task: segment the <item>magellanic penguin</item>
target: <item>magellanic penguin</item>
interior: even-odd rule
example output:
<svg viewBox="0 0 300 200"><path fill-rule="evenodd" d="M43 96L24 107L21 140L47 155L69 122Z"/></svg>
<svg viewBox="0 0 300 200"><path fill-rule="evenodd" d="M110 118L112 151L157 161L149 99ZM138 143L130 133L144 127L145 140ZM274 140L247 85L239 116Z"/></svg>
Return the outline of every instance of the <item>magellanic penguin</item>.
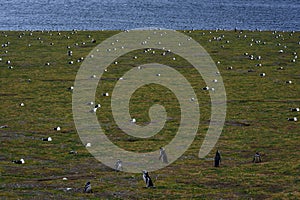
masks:
<svg viewBox="0 0 300 200"><path fill-rule="evenodd" d="M148 187L152 187L153 189L154 186L152 181L147 171L145 170L141 171L143 172L143 180L145 181L147 189Z"/></svg>
<svg viewBox="0 0 300 200"><path fill-rule="evenodd" d="M262 162L260 153L258 152L256 152L253 158L253 162L252 160L253 163L258 163Z"/></svg>
<svg viewBox="0 0 300 200"><path fill-rule="evenodd" d="M168 160L167 155L164 148L162 147L160 147L160 153L159 160L160 160L164 163L168 163Z"/></svg>
<svg viewBox="0 0 300 200"><path fill-rule="evenodd" d="M122 163L122 162L119 158L115 164L115 170L118 171L119 171L123 170Z"/></svg>
<svg viewBox="0 0 300 200"><path fill-rule="evenodd" d="M84 193L92 193L92 189L90 181L89 183L88 181L85 185L84 189Z"/></svg>
<svg viewBox="0 0 300 200"><path fill-rule="evenodd" d="M221 162L221 156L219 150L217 150L214 160L214 165L215 167L219 167Z"/></svg>

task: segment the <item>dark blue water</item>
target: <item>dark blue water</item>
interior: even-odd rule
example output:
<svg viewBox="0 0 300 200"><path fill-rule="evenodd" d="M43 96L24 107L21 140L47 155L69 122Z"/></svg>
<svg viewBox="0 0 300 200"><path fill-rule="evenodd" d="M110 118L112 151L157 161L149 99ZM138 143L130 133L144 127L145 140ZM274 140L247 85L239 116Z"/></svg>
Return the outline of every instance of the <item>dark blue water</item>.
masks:
<svg viewBox="0 0 300 200"><path fill-rule="evenodd" d="M123 30L128 29L144 27L157 27L173 29L235 29L233 28L253 30L255 29L268 30L300 30L300 0L266 0L262 1L256 0L216 0L212 1L208 0L150 0L135 0L131 1L127 0L0 0L0 30L70 30L74 29L83 30L119 29Z"/></svg>

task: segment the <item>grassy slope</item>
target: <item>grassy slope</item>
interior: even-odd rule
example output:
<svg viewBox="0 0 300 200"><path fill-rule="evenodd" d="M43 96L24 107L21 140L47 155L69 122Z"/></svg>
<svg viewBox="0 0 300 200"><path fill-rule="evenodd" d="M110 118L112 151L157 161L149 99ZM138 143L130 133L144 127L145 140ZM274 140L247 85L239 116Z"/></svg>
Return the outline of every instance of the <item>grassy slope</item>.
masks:
<svg viewBox="0 0 300 200"><path fill-rule="evenodd" d="M196 158L208 125L209 115L209 94L201 90L205 85L199 75L192 73L187 62L178 58L178 63L171 62L172 54L164 57L158 54L145 55L142 50L133 52L118 59L118 66L112 66L106 76L110 78L117 78L132 66L158 60L163 63L174 67L186 76L195 89L200 100L201 120L197 137L187 152L179 159L166 168L151 173L157 189L145 189L140 174L116 173L93 158L81 143L74 126L71 107L72 93L67 89L72 85L80 64L75 61L80 57L85 57L99 42L118 32L114 31L96 32L80 31L71 32L33 32L31 37L29 32L0 32L0 44L10 42L9 46L0 49L0 109L0 125L8 124L9 128L0 129L1 150L0 155L0 197L15 198L62 198L66 199L81 198L120 198L124 199L147 198L197 198L240 198L244 199L279 198L288 198L295 199L300 197L299 122L287 122L287 117L300 117L299 113L291 113L288 108L300 106L300 69L299 60L293 63L293 52L299 52L300 33L279 32L275 33L268 32L199 31L185 32L203 46L216 62L221 61L218 65L226 87L228 101L227 122L216 147L221 150L223 158L221 168L213 168L212 160ZM99 94L97 101L103 105L102 111L98 115L99 120L106 125L107 134L114 142L123 148L135 151L151 151L171 140L177 127L179 115L175 108L179 106L173 95L161 87L152 85L138 90L131 101L132 115L144 122L148 121L147 108L154 102L160 102L169 108L169 115L172 119L161 133L148 140L137 139L122 135L113 123L109 105L109 98L102 99ZM116 81L109 79L99 86L98 91L111 91ZM94 194L82 194L82 187L87 180L91 180L94 190ZM261 151L264 162L260 164L251 164L251 158L256 151ZM13 165L10 160L22 158L26 161L26 165ZM243 54L246 52L263 58L260 60L251 60ZM42 142L41 137L53 137L53 143ZM69 155L68 152L73 149L77 150L79 155ZM67 45L73 52L72 58L67 55ZM56 126L61 126L63 131L57 132L52 129ZM88 34L97 40L97 44L91 43ZM242 122L250 123L250 126L235 126ZM263 71L268 75L262 78L258 75ZM8 69L7 60L11 61L12 69ZM223 35L223 40L217 41L213 39ZM212 158L215 152L211 152L206 158ZM284 84L288 80L292 80L293 84ZM138 59L132 60L133 55L138 55ZM75 60L73 65L67 64L71 60ZM227 70L227 66L232 66L234 70ZM24 107L18 106L22 102L26 103ZM64 191L69 186L73 191ZM63 181L62 177L68 177L68 181ZM282 48L285 53L277 53ZM286 70L276 70L282 66ZM247 72L251 68L256 72ZM48 61L51 66L45 66ZM259 62L262 66L256 67Z"/></svg>

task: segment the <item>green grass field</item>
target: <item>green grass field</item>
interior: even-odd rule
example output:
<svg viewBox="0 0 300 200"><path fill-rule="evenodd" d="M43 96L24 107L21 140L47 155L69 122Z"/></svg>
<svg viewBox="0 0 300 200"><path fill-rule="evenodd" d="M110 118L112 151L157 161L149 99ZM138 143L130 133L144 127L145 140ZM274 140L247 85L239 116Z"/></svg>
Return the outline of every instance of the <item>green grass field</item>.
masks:
<svg viewBox="0 0 300 200"><path fill-rule="evenodd" d="M72 92L68 88L73 86L76 74L81 64L77 59L87 56L90 51L105 39L119 32L117 31L42 31L26 32L2 31L0 35L0 78L0 126L6 125L9 127L0 129L0 199L166 199L300 199L300 128L299 124L300 112L291 112L290 108L300 107L300 63L296 57L300 47L300 32L242 31L182 31L202 45L215 61L224 81L227 95L227 111L226 122L221 136L212 152L204 159L198 159L198 152L208 128L210 117L210 98L208 92L201 89L206 86L200 75L183 59L177 56L176 62L172 61L173 55L162 56L160 49L154 54L145 54L143 49L135 51L118 58L118 65L112 64L104 75L97 89L96 102L102 105L101 112L97 112L98 119L104 126L107 136L117 145L127 150L138 152L146 152L155 150L171 141L176 133L180 118L179 104L172 93L165 88L157 85L148 85L137 90L130 101L131 115L138 119L138 123L149 123L148 108L155 103L163 104L168 112L168 120L163 130L158 134L148 139L135 138L124 134L114 122L110 106L110 97L104 98L100 94L105 91L111 93L119 77L133 67L152 62L157 62L174 67L189 80L197 95L201 114L197 135L192 145L179 159L167 167L150 173L156 188L146 188L141 175L122 172L116 172L95 159L87 150L77 134L72 115ZM213 159L216 149L221 150L222 160L220 169L213 167ZM90 194L82 193L84 185L87 181L91 181L94 193ZM261 151L263 162L254 164L252 158L256 151ZM25 158L25 164L19 166L10 161ZM297 117L299 122L287 121L289 117ZM41 141L45 137L52 137L53 141L49 142ZM67 54L68 50L74 51L72 57ZM61 131L52 130L57 126L61 126ZM78 155L68 153L72 150L76 150ZM249 55L254 55L254 60L249 59ZM265 73L266 77L260 77L260 73ZM91 43L92 37L97 43ZM290 79L292 84L286 84Z"/></svg>

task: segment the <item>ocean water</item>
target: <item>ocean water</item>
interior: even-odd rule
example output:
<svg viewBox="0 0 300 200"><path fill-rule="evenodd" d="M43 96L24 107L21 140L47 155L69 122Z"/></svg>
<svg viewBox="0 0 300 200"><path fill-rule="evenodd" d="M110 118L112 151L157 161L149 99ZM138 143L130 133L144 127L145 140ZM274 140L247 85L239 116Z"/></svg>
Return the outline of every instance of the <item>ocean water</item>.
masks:
<svg viewBox="0 0 300 200"><path fill-rule="evenodd" d="M70 30L74 29L83 30L122 30L145 27L156 27L172 29L235 29L233 28L252 30L256 29L265 30L300 30L300 0L216 0L212 1L208 0L147 0L61 0L2 0L0 3L0 30Z"/></svg>

